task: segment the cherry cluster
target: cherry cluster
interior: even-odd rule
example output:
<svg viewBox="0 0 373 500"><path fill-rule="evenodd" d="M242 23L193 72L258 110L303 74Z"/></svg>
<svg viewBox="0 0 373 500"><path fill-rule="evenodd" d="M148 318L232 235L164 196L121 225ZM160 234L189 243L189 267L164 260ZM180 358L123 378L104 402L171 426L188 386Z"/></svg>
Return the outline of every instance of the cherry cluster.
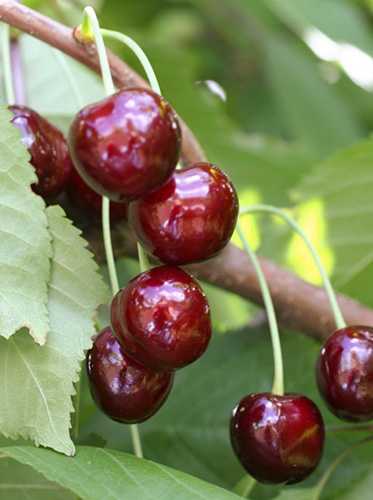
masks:
<svg viewBox="0 0 373 500"><path fill-rule="evenodd" d="M124 423L141 422L153 415L166 400L173 382L174 372L195 361L205 352L211 337L211 322L208 301L201 287L193 277L178 266L211 258L227 244L233 232L238 214L238 202L236 193L227 175L211 164L203 163L176 170L180 155L181 133L177 118L172 108L162 97L150 90L133 88L121 90L110 96L81 110L72 122L68 137L69 148L78 176L94 191L117 203L127 203L128 220L143 248L165 264L143 272L115 294L111 306L111 327L104 328L97 336L87 356L87 369L91 393L98 407L111 418Z"/></svg>

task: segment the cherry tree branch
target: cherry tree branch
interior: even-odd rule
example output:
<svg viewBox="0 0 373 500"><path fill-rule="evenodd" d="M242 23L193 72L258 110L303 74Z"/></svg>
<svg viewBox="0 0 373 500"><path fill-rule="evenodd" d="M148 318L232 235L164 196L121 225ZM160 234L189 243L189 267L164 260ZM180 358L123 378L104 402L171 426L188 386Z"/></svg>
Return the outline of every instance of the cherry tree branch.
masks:
<svg viewBox="0 0 373 500"><path fill-rule="evenodd" d="M298 330L319 339L324 338L332 332L335 327L331 309L325 293L321 288L311 285L290 273L271 261L261 258L260 261L269 285L280 324L288 329ZM77 42L74 37L74 30L48 18L14 1L8 0L0 0L0 20L51 45L100 74L100 67L94 44L84 45ZM187 269L200 279L237 294L258 304L263 305L259 285L251 264L245 252L230 244L219 256L205 263L187 266ZM109 61L115 85L119 88L137 86L148 87L147 83L133 70L108 50ZM347 324L362 324L373 325L373 310L363 306L350 298L339 294L337 297ZM205 156L200 145L188 127L181 120L183 137L182 150L182 160L186 165L199 161L205 161ZM127 225L117 225L113 230L113 240L116 257L124 255L136 256L136 247L134 238ZM99 262L104 262L104 253L101 230L93 227L87 227L84 233Z"/></svg>

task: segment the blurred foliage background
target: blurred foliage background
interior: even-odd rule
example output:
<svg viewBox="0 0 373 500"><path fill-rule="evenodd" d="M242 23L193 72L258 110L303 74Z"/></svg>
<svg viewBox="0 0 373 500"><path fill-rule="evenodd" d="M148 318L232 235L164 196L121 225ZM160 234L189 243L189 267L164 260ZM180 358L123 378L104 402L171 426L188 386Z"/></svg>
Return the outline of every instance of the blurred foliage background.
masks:
<svg viewBox="0 0 373 500"><path fill-rule="evenodd" d="M230 175L239 193L241 205L264 203L286 208L298 221L315 246L337 289L373 307L373 144L370 136L373 125L373 0L95 0L90 3L96 8L102 27L120 31L132 37L143 47L156 71L163 94L192 129L210 160ZM230 450L226 426L230 409L246 390L269 390L271 357L267 332L253 332L249 340L246 331L238 331L229 339L219 337L204 366L209 375L200 380L200 361L179 376L169 405L150 421L142 426L146 456L194 474L225 487L231 487L244 474ZM29 105L66 130L79 107L51 49L27 36L21 36ZM250 240L260 253L277 261L313 283L321 283L318 272L303 243L279 220L266 216L246 217L244 225ZM287 375L288 389L301 391L319 402L313 375L313 366L318 348L316 343L295 335L284 338L285 358L292 368ZM329 488L327 498L353 499L370 499L373 474L368 466L371 448L345 464ZM236 296L207 287L216 331L232 330L247 323L257 310ZM130 450L129 440L116 423L97 413L85 391L81 422L86 435L99 429L112 448ZM64 0L27 0L25 4L70 26L81 23L84 2ZM104 96L100 79L74 61L69 60L86 105ZM330 437L323 469L357 435ZM122 285L138 272L137 264L122 260L117 264ZM110 48L142 74L142 70L129 50L116 43L109 43ZM273 489L262 487L256 489L255 499L273 498ZM353 484L364 475L366 490L357 495ZM194 409L197 400L203 401L204 407ZM333 417L327 416L327 423L335 424Z"/></svg>
<svg viewBox="0 0 373 500"><path fill-rule="evenodd" d="M163 93L195 133L210 161L227 171L236 185L242 205L264 203L285 207L296 216L315 245L337 288L368 304L373 302L372 238L369 231L373 217L370 131L373 124L373 42L372 19L373 2L368 0L189 0L95 0L92 4L97 10L102 26L123 32L134 38L145 50L157 73ZM51 50L27 37L22 37L29 103L66 130L78 106ZM320 284L320 277L302 242L280 221L268 216L253 216L245 218L245 227L252 243L264 255L273 258L312 282ZM81 20L84 2L63 0L28 0L26 4L68 25L78 25ZM246 323L251 309L240 300L226 295L225 308L216 308L216 323L224 327ZM86 104L102 97L100 79L75 63L70 61ZM132 53L119 43L109 43L110 48L142 74L141 69ZM220 293L215 300L222 303Z"/></svg>

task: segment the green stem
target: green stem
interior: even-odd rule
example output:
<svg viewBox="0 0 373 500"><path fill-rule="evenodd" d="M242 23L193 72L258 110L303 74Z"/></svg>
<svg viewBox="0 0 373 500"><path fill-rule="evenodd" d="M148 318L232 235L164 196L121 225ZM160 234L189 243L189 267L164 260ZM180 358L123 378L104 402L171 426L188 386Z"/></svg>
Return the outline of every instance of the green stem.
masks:
<svg viewBox="0 0 373 500"><path fill-rule="evenodd" d="M111 95L115 90L108 61L106 50L95 11L91 6L84 9L84 14L81 31L85 35L93 33L94 39L96 43L106 95ZM119 289L119 285L116 271L111 238L110 227L110 202L108 198L103 197L102 208L102 218L104 242L106 256L109 274L113 295L115 295ZM133 423L130 427L132 442L135 454L138 458L143 458L140 436L137 425Z"/></svg>
<svg viewBox="0 0 373 500"><path fill-rule="evenodd" d="M112 78L109 64L107 56L106 50L95 11L92 7L89 6L84 9L84 15L82 25L82 33L93 33L97 48L98 55L100 63L102 76L106 95L108 96L114 93L115 89ZM91 26L88 28L88 20Z"/></svg>
<svg viewBox="0 0 373 500"><path fill-rule="evenodd" d="M248 498L251 492L256 484L256 480L250 476L246 475L235 485L232 491L234 493L242 497L243 498Z"/></svg>
<svg viewBox="0 0 373 500"><path fill-rule="evenodd" d="M326 484L334 471L341 462L352 452L360 446L368 442L373 440L373 436L370 436L355 443L349 447L337 457L324 473L319 482L315 488L312 498L309 500L319 500L322 492Z"/></svg>
<svg viewBox="0 0 373 500"><path fill-rule="evenodd" d="M325 430L326 433L348 432L360 431L367 432L373 432L373 425L346 425L348 426L343 426L327 427Z"/></svg>
<svg viewBox="0 0 373 500"><path fill-rule="evenodd" d="M65 56L58 50L50 46L52 52L64 74L69 85L77 105L79 109L83 108L85 103L84 102L78 85L71 69L66 60Z"/></svg>
<svg viewBox="0 0 373 500"><path fill-rule="evenodd" d="M245 249L248 254L253 266L259 282L268 319L270 329L274 360L274 378L272 390L273 394L284 395L284 387L283 366L281 346L277 322L273 304L266 280L263 273L258 260L243 232L239 223L237 225L237 230Z"/></svg>
<svg viewBox="0 0 373 500"><path fill-rule="evenodd" d="M12 70L11 66L10 53L9 24L2 24L2 31L1 42L2 50L3 68L3 72L4 84L5 88L6 100L8 104L15 104L15 100Z"/></svg>
<svg viewBox="0 0 373 500"><path fill-rule="evenodd" d="M347 327L337 301L335 294L329 279L312 245L307 237L296 221L282 210L270 205L257 205L255 206L243 207L240 211L240 215L244 215L252 213L270 213L281 217L301 236L311 253L313 257L321 275L325 290L328 296L332 310L337 329Z"/></svg>
<svg viewBox="0 0 373 500"><path fill-rule="evenodd" d="M132 39L126 35L112 30L101 29L101 34L106 38L110 38L115 39L123 43L129 47L135 54L143 67L149 81L151 87L153 91L161 95L160 87L154 71L151 65L149 60L144 52L138 44Z"/></svg>

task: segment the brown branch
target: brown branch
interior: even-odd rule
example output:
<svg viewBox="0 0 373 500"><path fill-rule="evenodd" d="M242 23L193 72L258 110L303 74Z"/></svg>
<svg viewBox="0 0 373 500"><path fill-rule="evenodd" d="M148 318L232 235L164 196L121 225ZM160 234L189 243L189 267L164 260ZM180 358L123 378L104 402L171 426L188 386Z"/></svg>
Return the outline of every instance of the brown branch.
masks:
<svg viewBox="0 0 373 500"><path fill-rule="evenodd" d="M261 259L261 263L268 281L280 322L287 328L298 330L317 338L322 338L328 335L335 327L330 307L324 291L301 280L269 260ZM85 46L78 43L73 36L73 30L46 17L22 5L10 0L0 0L0 20L51 45L84 64L97 73L101 73L97 56L91 45ZM198 277L208 282L235 293L256 303L262 305L262 300L256 277L248 258L244 252L230 244L220 255L208 262L188 266L189 270ZM142 78L116 56L108 52L110 65L115 84L118 88L134 86L149 86ZM373 311L340 294L338 299L347 323L373 325ZM206 160L202 149L189 129L182 123L183 137L182 153L184 163L188 164ZM125 255L137 255L134 239L127 226L118 226L113 229L113 239L116 256ZM104 262L104 254L100 229L90 227L84 232L99 262Z"/></svg>

